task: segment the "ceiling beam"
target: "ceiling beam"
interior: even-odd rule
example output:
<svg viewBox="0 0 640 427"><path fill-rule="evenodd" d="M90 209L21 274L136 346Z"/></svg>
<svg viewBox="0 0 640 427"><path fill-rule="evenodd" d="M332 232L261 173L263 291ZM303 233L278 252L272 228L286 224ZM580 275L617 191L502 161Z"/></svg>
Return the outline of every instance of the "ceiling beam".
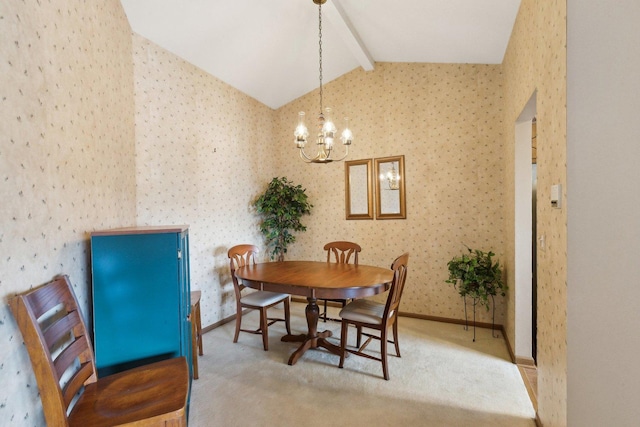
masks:
<svg viewBox="0 0 640 427"><path fill-rule="evenodd" d="M327 16L338 32L340 36L365 71L370 71L374 69L375 62L371 56L349 20L338 0L332 0L324 3L323 8Z"/></svg>

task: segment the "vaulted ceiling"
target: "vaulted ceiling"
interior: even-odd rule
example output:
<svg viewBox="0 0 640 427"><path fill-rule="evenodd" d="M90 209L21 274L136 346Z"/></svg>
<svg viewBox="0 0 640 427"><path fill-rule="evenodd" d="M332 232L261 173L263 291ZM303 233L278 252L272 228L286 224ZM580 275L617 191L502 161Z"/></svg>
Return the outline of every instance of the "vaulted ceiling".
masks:
<svg viewBox="0 0 640 427"><path fill-rule="evenodd" d="M318 6L309 0L120 0L133 31L270 107L278 108L318 87L318 71L319 27ZM375 62L406 62L498 64L502 62L521 0L327 0L322 9L323 84L359 67L367 71L375 69Z"/></svg>

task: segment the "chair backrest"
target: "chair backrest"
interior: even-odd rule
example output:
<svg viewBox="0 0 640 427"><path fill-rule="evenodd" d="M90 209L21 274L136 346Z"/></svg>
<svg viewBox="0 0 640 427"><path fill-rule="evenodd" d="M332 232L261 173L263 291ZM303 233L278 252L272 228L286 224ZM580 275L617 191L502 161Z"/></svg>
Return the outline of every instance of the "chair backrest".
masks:
<svg viewBox="0 0 640 427"><path fill-rule="evenodd" d="M358 265L358 254L361 250L361 247L356 243L345 241L335 241L326 244L323 249L327 251L327 262L332 262L341 263L349 264L353 255L353 264Z"/></svg>
<svg viewBox="0 0 640 427"><path fill-rule="evenodd" d="M243 284L239 282L234 273L236 269L251 263L256 264L256 257L259 252L259 250L257 246L249 244L241 244L232 247L228 251L228 255L230 262L230 270L236 294L237 300L239 301L241 296L239 292L246 287Z"/></svg>
<svg viewBox="0 0 640 427"><path fill-rule="evenodd" d="M10 306L21 332L28 351L37 381L43 406L46 421L48 426L68 426L67 413L75 396L82 391L82 386L97 381L92 345L74 293L66 275L58 277L52 281L36 289L10 299Z"/></svg>
<svg viewBox="0 0 640 427"><path fill-rule="evenodd" d="M393 271L393 278L392 283L386 303L384 315L384 319L389 319L397 317L398 308L400 304L400 300L403 292L407 274L408 259L409 255L408 253L404 253L393 261L391 268Z"/></svg>

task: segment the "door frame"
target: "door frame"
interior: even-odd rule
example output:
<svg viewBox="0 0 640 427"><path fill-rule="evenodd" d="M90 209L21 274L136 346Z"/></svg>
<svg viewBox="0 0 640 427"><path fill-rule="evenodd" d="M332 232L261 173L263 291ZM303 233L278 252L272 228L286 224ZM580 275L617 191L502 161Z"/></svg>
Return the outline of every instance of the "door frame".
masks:
<svg viewBox="0 0 640 427"><path fill-rule="evenodd" d="M514 171L515 193L515 286L515 346L514 350L517 363L534 364L534 359L532 354L533 344L533 310L532 281L533 277L532 268L533 250L532 223L533 219L532 206L532 176L531 157L532 123L536 113L536 92L534 91L515 123L515 164Z"/></svg>

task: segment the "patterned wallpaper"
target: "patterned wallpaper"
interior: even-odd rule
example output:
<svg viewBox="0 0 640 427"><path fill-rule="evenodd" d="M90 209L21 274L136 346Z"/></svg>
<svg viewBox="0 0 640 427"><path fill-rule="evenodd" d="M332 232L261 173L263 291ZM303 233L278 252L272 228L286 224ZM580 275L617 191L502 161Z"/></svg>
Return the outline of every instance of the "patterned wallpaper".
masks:
<svg viewBox="0 0 640 427"><path fill-rule="evenodd" d="M317 105L316 93L312 93L275 113L140 37L134 36L138 205L138 224L188 223L191 227L191 260L192 288L203 290L203 324L210 325L235 313L225 250L239 242L262 243L250 204L273 176L285 176L306 188L315 209L305 221L309 228L290 249L289 257L322 260L325 256L322 247L329 239L356 239L363 247L362 262L388 267L396 256L407 250L413 253L411 286L407 286L403 311L459 318L464 314L459 296L445 281L447 261L467 244L501 251L503 233L500 198L493 190L501 187L500 125L501 77L498 66L378 64L375 72L355 71L326 87L327 99L333 101L336 121L348 109L358 140L352 159L406 154L408 220L359 222L344 220L344 164L308 165L300 161L292 143L292 128L300 102ZM477 313L482 321L492 320L485 311ZM426 158L433 168L425 171L422 166ZM502 305L499 306L497 322L501 322ZM465 226L455 223L464 217ZM448 90L461 94L453 98ZM407 233L415 237L407 243ZM452 176L457 184L451 187Z"/></svg>
<svg viewBox="0 0 640 427"><path fill-rule="evenodd" d="M316 117L317 90L279 109L278 141L284 146L281 164L286 166L286 176L306 188L314 207L312 215L307 221L308 231L300 234L290 253L290 258L323 259L322 245L331 240L354 240L363 247L359 262L388 267L395 257L406 251L410 252L410 268L401 309L409 313L463 319L464 311L461 299L451 285L444 283L447 276L446 262L466 249L463 245L495 251L502 258L504 253L503 157L502 136L503 104L501 67L494 65L419 64L377 63L374 71L368 72L358 69L325 86L324 103L333 108L335 121L348 114L355 139L349 158L353 160L401 155L405 157L407 220L345 221L344 192L344 164L308 165L299 160L293 141L293 127L298 111L305 111L308 117ZM479 321L491 322L491 315L483 309L478 311ZM503 303L498 299L497 324L503 321Z"/></svg>
<svg viewBox="0 0 640 427"><path fill-rule="evenodd" d="M44 426L36 382L21 335L6 304L9 296L46 282L62 272L69 275L85 314L89 318L89 232L94 229L132 224L135 219L135 192L133 82L130 29L118 0L101 2L62 1L44 2L4 1L0 3L0 180L0 254L0 385L0 425Z"/></svg>
<svg viewBox="0 0 640 427"><path fill-rule="evenodd" d="M505 79L505 141L514 141L514 123L533 92L537 89L537 129L538 201L538 236L545 235L546 247L544 251L538 249L538 340L537 357L538 375L538 415L545 427L565 426L567 422L566 409L567 390L566 381L567 372L566 351L566 288L567 242L566 215L568 202L566 191L566 1L523 0L503 64ZM509 161L505 173L507 208L512 211L514 205L513 188L514 164ZM506 211L507 224L508 266L514 266L513 232L514 228L513 215ZM565 206L561 209L550 208L550 187L555 184L562 184ZM507 322L510 342L514 343L513 305L513 295L510 295L510 307ZM505 147L506 159L514 159L514 145L507 143ZM509 276L509 285L513 287L513 276Z"/></svg>
<svg viewBox="0 0 640 427"><path fill-rule="evenodd" d="M138 225L190 224L190 265L192 289L202 289L201 309L203 326L209 325L235 314L235 299L229 274L227 249L238 243L261 243L257 219L249 205L262 191L275 173L278 148L271 137L274 124L272 110L141 37L133 35L135 80L137 207Z"/></svg>

